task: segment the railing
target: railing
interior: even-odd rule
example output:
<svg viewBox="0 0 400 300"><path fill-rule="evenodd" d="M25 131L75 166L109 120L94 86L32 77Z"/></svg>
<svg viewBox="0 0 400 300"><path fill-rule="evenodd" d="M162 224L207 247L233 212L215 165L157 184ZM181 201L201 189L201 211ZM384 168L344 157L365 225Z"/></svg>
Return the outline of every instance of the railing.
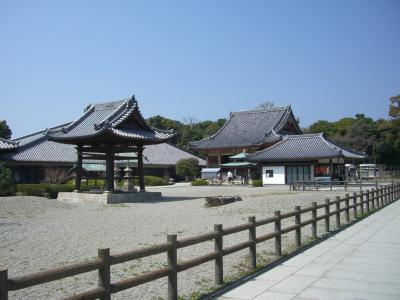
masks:
<svg viewBox="0 0 400 300"><path fill-rule="evenodd" d="M381 183L377 180L369 181L342 181L330 180L326 181L316 180L310 181L293 181L289 183L289 190L297 191L302 190L304 191L309 190L316 190L316 191L328 189L332 191L334 187L337 188L343 188L346 192L349 187L358 187L361 191L363 187L370 187L374 186L376 190ZM393 180L392 183L393 185Z"/></svg>
<svg viewBox="0 0 400 300"><path fill-rule="evenodd" d="M150 282L168 276L168 299L178 299L178 288L177 273L214 260L215 264L215 283L219 285L223 284L224 268L223 257L247 248L249 249L249 258L248 265L249 271L256 270L257 244L273 239L275 243L275 255L282 256L282 235L294 231L296 247L302 247L301 232L302 227L311 225L312 238L317 239L317 221L325 221L325 232L331 232L330 217L335 216L336 229L341 226L341 213L344 213L344 219L346 223L350 223L350 212L356 218L365 213L385 206L399 198L400 192L400 184L390 184L370 191L348 194L343 198L338 197L333 201L326 199L323 205L313 201L311 207L303 208L296 206L294 211L285 213L276 210L273 217L258 220L254 217L249 217L247 223L224 229L221 224L215 224L214 231L193 237L177 240L177 235L168 235L166 243L114 255L110 255L110 248L103 248L98 250L98 257L85 262L73 264L20 277L8 278L8 270L0 267L0 300L7 300L9 291L14 291L69 277L96 270L98 270L99 286L65 299L110 299L112 294ZM153 271L112 283L110 277L111 267L110 266L162 253L167 253L167 266ZM202 243L210 240L214 240L214 251L205 255L178 263L177 258L178 249ZM249 231L249 240L229 247L223 247L223 237L243 231ZM257 237L256 228L269 224L274 224L274 231ZM281 221L293 217L295 221L294 225L283 228ZM302 214L311 213L312 218L307 220L302 220ZM318 209L324 209L324 214L318 215ZM336 207L332 212L331 206ZM345 207L340 207L343 202Z"/></svg>

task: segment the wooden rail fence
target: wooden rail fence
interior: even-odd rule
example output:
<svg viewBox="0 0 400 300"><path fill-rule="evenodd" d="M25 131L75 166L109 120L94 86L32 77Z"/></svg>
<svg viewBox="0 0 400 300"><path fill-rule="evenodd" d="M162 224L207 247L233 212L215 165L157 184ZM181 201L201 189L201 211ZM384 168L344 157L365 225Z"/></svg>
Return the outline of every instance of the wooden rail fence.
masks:
<svg viewBox="0 0 400 300"><path fill-rule="evenodd" d="M178 288L177 273L181 272L213 260L215 264L215 283L219 285L223 284L224 270L223 257L247 248L249 252L249 258L248 265L249 271L256 270L257 244L273 239L275 243L275 255L282 256L282 235L294 231L295 235L295 246L302 247L301 232L302 227L311 225L312 238L317 239L317 221L324 220L326 233L331 231L330 217L335 216L336 229L340 227L341 213L344 213L345 223L350 223L350 210L355 218L371 211L385 206L398 199L400 191L400 184L393 184L379 188L346 195L344 198L337 197L331 202L328 198L321 205L314 201L311 206L306 208L296 206L294 211L285 213L275 210L274 217L258 220L250 216L247 223L227 228L223 228L222 224L216 224L213 231L196 236L177 240L177 235L168 235L166 243L134 250L123 253L110 255L110 248L98 249L98 257L85 262L78 263L35 273L29 275L9 278L7 268L0 268L0 300L7 300L10 291L15 291L88 272L98 270L98 285L99 286L64 299L110 299L112 294L150 282L168 276L168 299L178 299ZM110 275L110 266L162 253L167 253L167 266L147 273L115 282L111 282ZM202 243L210 240L214 240L214 251L210 253L185 261L177 263L177 255L178 249ZM249 240L229 247L223 247L223 237L243 231L249 231ZM274 224L274 231L257 237L256 228L268 224ZM296 220L294 225L282 228L281 221L292 217ZM311 212L312 218L307 220L302 220L302 214ZM317 215L318 209L324 209L324 215ZM345 204L341 209L341 203ZM334 210L330 210L333 205Z"/></svg>
<svg viewBox="0 0 400 300"><path fill-rule="evenodd" d="M304 191L309 190L324 190L329 189L332 191L334 187L337 188L343 188L346 192L348 188L354 187L358 187L360 191L365 187L375 187L376 190L381 183L377 180L371 181L342 181L332 180L327 181L314 180L310 181L293 181L289 183L289 190L297 191L302 190ZM390 183L394 184L394 180Z"/></svg>

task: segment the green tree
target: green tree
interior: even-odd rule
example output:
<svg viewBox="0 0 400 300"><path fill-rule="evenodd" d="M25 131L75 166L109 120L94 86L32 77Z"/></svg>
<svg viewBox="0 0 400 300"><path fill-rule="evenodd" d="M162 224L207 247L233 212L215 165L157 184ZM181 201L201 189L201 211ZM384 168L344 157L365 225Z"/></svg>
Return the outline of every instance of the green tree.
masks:
<svg viewBox="0 0 400 300"><path fill-rule="evenodd" d="M10 139L12 134L12 132L8 125L7 124L5 120L1 120L3 121L0 121L0 138L6 139Z"/></svg>
<svg viewBox="0 0 400 300"><path fill-rule="evenodd" d="M188 177L192 179L196 176L198 168L199 162L197 159L193 158L189 158L185 159L182 159L177 162L176 169L176 174L179 176L184 177Z"/></svg>
<svg viewBox="0 0 400 300"><path fill-rule="evenodd" d="M5 196L14 194L13 193L13 181L12 174L11 170L7 168L2 165L0 165L0 196Z"/></svg>
<svg viewBox="0 0 400 300"><path fill-rule="evenodd" d="M400 119L400 95L396 95L398 96L394 96L390 97L389 102L390 100L389 111L389 116L394 119Z"/></svg>

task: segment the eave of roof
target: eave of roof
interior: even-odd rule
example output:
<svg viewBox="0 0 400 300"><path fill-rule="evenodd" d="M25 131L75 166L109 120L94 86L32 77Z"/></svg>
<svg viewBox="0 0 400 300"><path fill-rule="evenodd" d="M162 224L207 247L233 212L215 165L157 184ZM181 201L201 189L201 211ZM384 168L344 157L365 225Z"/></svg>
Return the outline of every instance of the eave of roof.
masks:
<svg viewBox="0 0 400 300"><path fill-rule="evenodd" d="M349 150L335 144L325 138L323 134L306 134L302 135L298 135L286 136L279 142L270 147L247 156L246 159L253 162L273 162L296 161L308 161L313 160L345 157L343 158L363 159L365 156Z"/></svg>
<svg viewBox="0 0 400 300"><path fill-rule="evenodd" d="M19 142L9 140L1 138L0 139L0 150L12 150L17 148L19 143Z"/></svg>

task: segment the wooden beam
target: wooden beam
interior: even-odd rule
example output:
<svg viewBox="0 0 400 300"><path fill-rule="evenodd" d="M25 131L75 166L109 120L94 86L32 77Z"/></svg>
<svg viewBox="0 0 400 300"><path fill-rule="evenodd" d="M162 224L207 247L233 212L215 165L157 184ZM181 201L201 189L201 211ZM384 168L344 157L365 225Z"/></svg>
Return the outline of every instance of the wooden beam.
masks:
<svg viewBox="0 0 400 300"><path fill-rule="evenodd" d="M138 145L138 172L139 182L140 192L145 192L144 176L143 159L143 147L142 145Z"/></svg>
<svg viewBox="0 0 400 300"><path fill-rule="evenodd" d="M110 192L114 190L114 152L113 145L109 145L107 146L106 159L106 179L105 190Z"/></svg>
<svg viewBox="0 0 400 300"><path fill-rule="evenodd" d="M82 146L80 146L78 145L76 149L77 149L77 163L76 170L75 185L75 189L78 191L80 191L81 187L82 173Z"/></svg>

